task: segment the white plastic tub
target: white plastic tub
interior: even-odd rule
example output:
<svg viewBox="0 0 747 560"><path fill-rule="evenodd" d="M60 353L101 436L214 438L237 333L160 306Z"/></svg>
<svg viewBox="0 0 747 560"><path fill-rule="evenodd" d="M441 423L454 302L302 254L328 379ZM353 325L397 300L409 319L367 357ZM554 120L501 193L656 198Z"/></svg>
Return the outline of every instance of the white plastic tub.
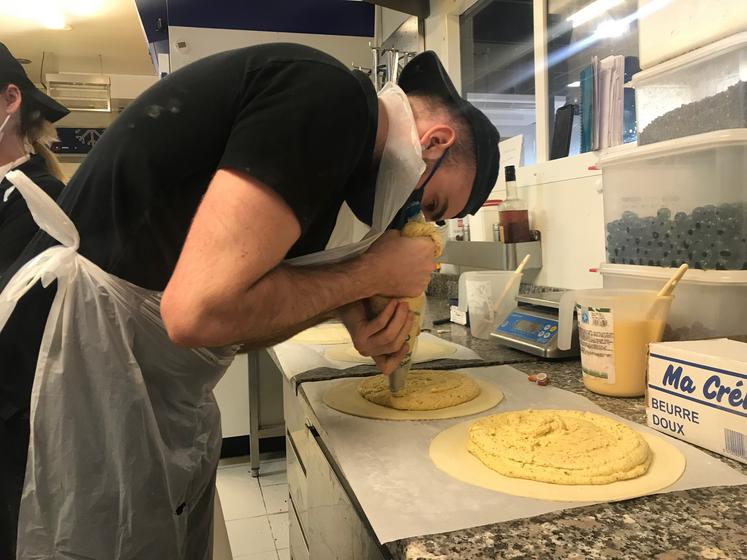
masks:
<svg viewBox="0 0 747 560"><path fill-rule="evenodd" d="M608 151L599 161L603 176L603 196L608 262L616 264L675 267L686 261L691 268L735 270L747 268L747 129L735 129L697 135L649 145Z"/></svg>
<svg viewBox="0 0 747 560"><path fill-rule="evenodd" d="M688 340L747 334L747 271L705 271L692 269L687 272L674 291L674 298L668 316L663 341ZM604 288L658 290L674 273L674 269L645 266L602 264L599 270L603 277Z"/></svg>
<svg viewBox="0 0 747 560"><path fill-rule="evenodd" d="M747 32L741 32L633 75L631 84L635 89L638 144L643 145L711 131L747 127Z"/></svg>
<svg viewBox="0 0 747 560"><path fill-rule="evenodd" d="M640 18L638 22L639 54L641 68L645 69L743 30L747 28L747 13L744 0L638 0Z"/></svg>

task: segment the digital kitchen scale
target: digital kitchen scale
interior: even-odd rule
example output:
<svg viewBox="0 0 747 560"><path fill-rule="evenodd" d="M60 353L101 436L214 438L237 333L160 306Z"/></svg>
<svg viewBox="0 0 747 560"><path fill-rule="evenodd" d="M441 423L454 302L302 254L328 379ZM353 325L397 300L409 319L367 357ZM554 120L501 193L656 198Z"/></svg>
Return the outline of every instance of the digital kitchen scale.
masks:
<svg viewBox="0 0 747 560"><path fill-rule="evenodd" d="M504 345L542 358L553 359L575 357L579 356L579 348L577 326L575 320L572 326L572 341L570 350L559 350L557 346L559 301L563 291L545 291L534 293L517 295L517 306L491 335L500 341Z"/></svg>

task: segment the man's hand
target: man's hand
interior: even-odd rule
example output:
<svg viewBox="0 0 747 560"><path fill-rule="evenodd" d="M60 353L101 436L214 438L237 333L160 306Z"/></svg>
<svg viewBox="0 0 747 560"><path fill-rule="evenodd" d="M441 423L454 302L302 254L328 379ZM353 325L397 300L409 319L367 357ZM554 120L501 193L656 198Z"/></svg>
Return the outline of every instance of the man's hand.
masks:
<svg viewBox="0 0 747 560"><path fill-rule="evenodd" d="M435 270L434 243L429 237L401 237L399 231L394 231L385 232L362 257L367 260L376 277L376 285L381 286L379 295L390 297L415 297L423 293L431 278L431 273Z"/></svg>
<svg viewBox="0 0 747 560"><path fill-rule="evenodd" d="M363 355L372 357L383 374L389 375L395 370L408 351L406 341L415 316L409 311L408 303L391 300L377 316L369 320L367 316L364 302L358 301L344 307L339 312L344 324L350 333L356 350Z"/></svg>

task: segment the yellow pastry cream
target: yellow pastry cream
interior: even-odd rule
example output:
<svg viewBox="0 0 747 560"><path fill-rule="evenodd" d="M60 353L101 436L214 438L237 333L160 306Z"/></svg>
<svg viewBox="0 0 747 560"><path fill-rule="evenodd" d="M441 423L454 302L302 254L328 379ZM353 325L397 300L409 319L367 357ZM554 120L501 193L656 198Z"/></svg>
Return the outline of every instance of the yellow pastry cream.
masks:
<svg viewBox="0 0 747 560"><path fill-rule="evenodd" d="M383 375L378 375L364 379L359 385L358 390L362 397L373 403L400 410L435 410L455 406L472 400L480 394L480 388L474 380L467 376L460 373L449 371L421 370L412 370L407 377L404 388L395 394L390 391L388 377Z"/></svg>
<svg viewBox="0 0 747 560"><path fill-rule="evenodd" d="M557 410L526 410L491 415L473 423L469 431L468 451L491 469L506 476L556 484L578 485L583 484L606 484L617 481L636 478L646 473L651 463L652 455L648 445L641 435L627 426L608 417L588 412Z"/></svg>

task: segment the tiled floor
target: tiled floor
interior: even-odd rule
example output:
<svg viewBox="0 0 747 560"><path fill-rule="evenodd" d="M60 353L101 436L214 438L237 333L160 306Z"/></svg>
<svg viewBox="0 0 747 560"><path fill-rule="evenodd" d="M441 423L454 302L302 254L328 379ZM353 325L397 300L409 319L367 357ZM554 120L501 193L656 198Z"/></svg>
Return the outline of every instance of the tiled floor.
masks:
<svg viewBox="0 0 747 560"><path fill-rule="evenodd" d="M285 457L274 457L261 461L260 478L251 478L248 457L221 461L217 476L217 487L222 505L230 543L234 560L290 560L288 527L287 498L288 490Z"/></svg>

